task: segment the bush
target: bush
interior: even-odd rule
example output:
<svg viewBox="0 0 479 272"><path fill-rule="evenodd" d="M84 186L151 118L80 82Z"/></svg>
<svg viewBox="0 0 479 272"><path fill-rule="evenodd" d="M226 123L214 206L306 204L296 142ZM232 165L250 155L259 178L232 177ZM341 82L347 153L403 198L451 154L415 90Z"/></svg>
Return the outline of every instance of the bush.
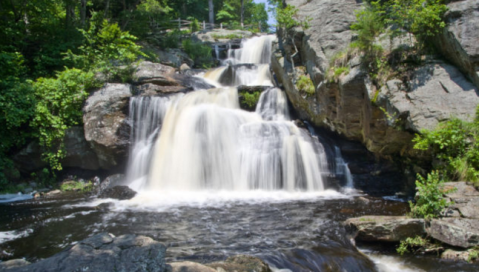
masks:
<svg viewBox="0 0 479 272"><path fill-rule="evenodd" d="M418 173L418 180L416 180L417 198L416 203L410 202L411 213L412 217L429 219L438 217L441 211L448 206L454 203L449 202L443 197L445 193L451 192L455 189L447 190L443 190L443 184L444 182L437 171L433 171L429 174L427 174L427 179L425 179L420 175Z"/></svg>
<svg viewBox="0 0 479 272"><path fill-rule="evenodd" d="M37 103L34 109L34 116L29 125L33 128L34 134L45 151L43 154L45 161L49 162L53 170L62 170L59 160L64 157L63 145L62 141L64 136L65 130L71 126L81 123L83 103L88 94L86 91L95 85L94 76L93 72L84 72L78 69L66 69L65 71L58 73L56 78L40 78L36 81L32 83Z"/></svg>
<svg viewBox="0 0 479 272"><path fill-rule="evenodd" d="M187 53L190 58L194 60L196 66L199 66L203 68L211 68L214 64L214 60L212 57L212 48L208 45L201 43L195 42L190 39L186 39L188 40L183 40L182 45L184 52Z"/></svg>
<svg viewBox="0 0 479 272"><path fill-rule="evenodd" d="M195 19L193 19L191 26L191 31L192 33L196 32L200 30L200 26L198 21L195 17Z"/></svg>
<svg viewBox="0 0 479 272"><path fill-rule="evenodd" d="M413 140L415 143L415 148L421 150L427 150L431 151L433 156L440 161L435 164L435 168L443 172L449 180L463 180L477 182L479 181L479 147L478 143L479 137L479 124L478 115L476 112L476 120L472 122L464 121L456 118L440 124L435 129L430 131L426 130L421 131L422 135L417 135Z"/></svg>
<svg viewBox="0 0 479 272"><path fill-rule="evenodd" d="M404 240L400 241L400 246L396 249L399 254L402 255L406 253L410 252L410 249L415 250L413 249L425 247L428 243L428 240L419 236L415 236L417 237L409 237Z"/></svg>

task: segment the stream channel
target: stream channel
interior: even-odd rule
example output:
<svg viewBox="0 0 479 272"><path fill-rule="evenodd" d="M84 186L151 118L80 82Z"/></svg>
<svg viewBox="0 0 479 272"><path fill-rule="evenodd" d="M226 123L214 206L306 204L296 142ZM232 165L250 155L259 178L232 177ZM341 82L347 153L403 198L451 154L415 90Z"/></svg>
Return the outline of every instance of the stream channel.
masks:
<svg viewBox="0 0 479 272"><path fill-rule="evenodd" d="M437 256L399 256L392 246L354 245L341 223L348 218L365 215L404 215L408 210L408 204L398 199L368 196L354 188L354 179L339 149L321 142L312 130L297 127L292 120L285 93L274 86L269 66L273 36L262 36L243 41L242 48L229 51L223 66L198 75L217 88L158 97L135 97L130 100L130 118L134 125L131 132L132 144L125 183L139 193L134 199L119 201L72 194L65 196L0 204L0 260L23 258L31 262L46 258L96 233L109 232L117 236L130 233L149 236L167 245L167 262L187 260L204 263L222 260L229 256L240 254L254 255L266 261L274 271L476 271L472 265L442 261ZM268 86L261 95L255 112L240 110L237 85Z"/></svg>

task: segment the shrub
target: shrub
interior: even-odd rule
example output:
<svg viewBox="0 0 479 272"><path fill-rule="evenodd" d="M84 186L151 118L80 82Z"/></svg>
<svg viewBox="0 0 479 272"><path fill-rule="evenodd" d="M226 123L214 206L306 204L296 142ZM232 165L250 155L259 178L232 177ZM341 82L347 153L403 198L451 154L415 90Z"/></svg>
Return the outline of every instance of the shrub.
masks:
<svg viewBox="0 0 479 272"><path fill-rule="evenodd" d="M69 181L62 183L60 186L60 190L64 192L73 191L87 192L92 190L93 189L93 185L91 181L86 182L76 181Z"/></svg>
<svg viewBox="0 0 479 272"><path fill-rule="evenodd" d="M240 99L240 102L244 108L249 109L255 109L261 95L261 93L260 91L256 91L251 93L244 91L239 94L242 96L242 99Z"/></svg>
<svg viewBox="0 0 479 272"><path fill-rule="evenodd" d="M420 175L418 173L418 180L416 180L417 194L416 193L417 198L416 203L409 202L411 210L411 214L413 217L429 219L438 217L441 211L452 203L447 201L443 196L446 193L452 192L455 189L447 190L443 190L443 185L444 181L440 177L438 171L433 171L429 174L427 174L427 179L425 179Z"/></svg>
<svg viewBox="0 0 479 272"><path fill-rule="evenodd" d="M201 43L195 42L190 39L186 39L188 40L183 40L182 45L183 49L189 56L189 57L195 61L195 65L199 66L203 68L210 68L212 67L214 63L214 59L212 57L212 48L208 45Z"/></svg>
<svg viewBox="0 0 479 272"><path fill-rule="evenodd" d="M478 143L479 137L479 126L478 115L476 112L476 120L471 122L464 121L456 118L440 124L433 130L423 130L421 135L417 135L413 140L415 143L415 148L421 150L428 150L432 152L433 156L437 158L440 162L435 164L435 168L443 172L448 179L457 180L463 180L479 182L479 147Z"/></svg>
<svg viewBox="0 0 479 272"><path fill-rule="evenodd" d="M410 252L410 250L413 250L419 248L424 247L428 244L428 240L419 236L415 236L417 237L409 237L404 240L400 241L400 245L399 246L396 250L400 255Z"/></svg>
<svg viewBox="0 0 479 272"><path fill-rule="evenodd" d="M191 30L192 34L194 32L196 32L200 30L200 26L198 21L195 17L195 20L194 18L191 24Z"/></svg>
<svg viewBox="0 0 479 272"><path fill-rule="evenodd" d="M310 77L305 75L301 75L298 79L296 83L296 87L300 92L304 92L305 93L309 96L311 96L315 94L315 89L314 84L310 78Z"/></svg>

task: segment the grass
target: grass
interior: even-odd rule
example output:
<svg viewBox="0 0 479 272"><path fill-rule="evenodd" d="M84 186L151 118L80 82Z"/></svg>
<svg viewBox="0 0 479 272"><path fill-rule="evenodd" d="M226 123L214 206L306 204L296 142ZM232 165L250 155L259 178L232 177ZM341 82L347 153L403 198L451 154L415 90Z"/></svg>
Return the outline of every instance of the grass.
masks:
<svg viewBox="0 0 479 272"><path fill-rule="evenodd" d="M87 192L92 190L93 189L93 185L91 181L86 182L74 181L69 181L62 183L60 186L60 190L64 192L74 191Z"/></svg>
<svg viewBox="0 0 479 272"><path fill-rule="evenodd" d="M296 87L300 92L304 92L305 93L309 96L311 96L315 94L315 88L313 83L309 76L303 75L301 75L297 81L296 83Z"/></svg>
<svg viewBox="0 0 479 272"><path fill-rule="evenodd" d="M216 40L223 39L242 39L243 37L242 35L234 34L221 35L217 34L214 34L213 33L212 38Z"/></svg>

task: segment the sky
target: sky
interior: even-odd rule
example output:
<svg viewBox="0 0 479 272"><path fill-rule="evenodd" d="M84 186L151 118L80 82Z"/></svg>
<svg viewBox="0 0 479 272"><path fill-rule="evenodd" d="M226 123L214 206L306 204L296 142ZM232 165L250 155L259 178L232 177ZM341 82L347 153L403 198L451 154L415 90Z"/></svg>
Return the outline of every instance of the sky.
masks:
<svg viewBox="0 0 479 272"><path fill-rule="evenodd" d="M272 26L276 24L276 21L273 14L269 12L268 11L269 18L268 23L271 27ZM267 0L254 0L255 3L265 3L266 7L267 11L268 9L268 5Z"/></svg>

